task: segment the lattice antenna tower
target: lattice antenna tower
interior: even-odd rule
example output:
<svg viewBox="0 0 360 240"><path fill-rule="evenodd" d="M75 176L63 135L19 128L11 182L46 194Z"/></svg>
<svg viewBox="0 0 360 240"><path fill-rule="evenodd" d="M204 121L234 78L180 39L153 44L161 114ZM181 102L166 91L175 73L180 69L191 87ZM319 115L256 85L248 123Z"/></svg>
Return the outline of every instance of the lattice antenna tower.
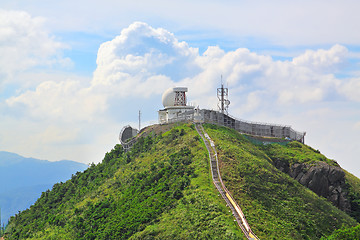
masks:
<svg viewBox="0 0 360 240"><path fill-rule="evenodd" d="M184 91L175 91L175 100L174 105L177 106L186 106L186 95Z"/></svg>
<svg viewBox="0 0 360 240"><path fill-rule="evenodd" d="M221 87L219 88L217 88L217 96L219 101L218 106L220 112L226 114L228 114L228 108L230 104L230 101L228 99L228 88L224 88L223 80L222 79L222 74L221 77Z"/></svg>

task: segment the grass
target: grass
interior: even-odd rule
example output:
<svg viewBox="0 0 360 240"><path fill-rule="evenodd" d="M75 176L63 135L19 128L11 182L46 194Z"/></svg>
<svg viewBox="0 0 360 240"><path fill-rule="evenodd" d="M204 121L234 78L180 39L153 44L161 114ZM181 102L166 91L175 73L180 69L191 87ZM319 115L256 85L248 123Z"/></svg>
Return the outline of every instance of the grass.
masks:
<svg viewBox="0 0 360 240"><path fill-rule="evenodd" d="M272 165L272 161L268 155L270 153L272 158L277 156L286 157L291 163L296 161L297 157L303 162L311 162L320 161L324 158L318 153L299 143L290 143L285 146L277 144L268 145L265 152L264 147L253 144L242 135L232 130L226 128L206 125L206 131L214 141L217 147L220 163L221 173L226 186L242 208L251 227L260 239L317 239L330 234L336 229L344 225L353 226L357 224L355 220L329 203L326 199L319 197L286 174L279 171ZM328 162L333 164L332 160Z"/></svg>
<svg viewBox="0 0 360 240"><path fill-rule="evenodd" d="M18 214L10 220L7 230L9 239L245 239L226 205L219 195L212 182L207 151L204 144L191 124L178 124L161 133L162 129L158 125L143 132L137 143L129 153L123 153L121 147L117 146L110 152L106 154L102 163L92 166L84 172L75 175L68 182L56 184L51 191L44 193L31 208ZM316 150L299 143L293 142L284 145L274 144L264 146L253 143L237 132L227 128L210 125L205 125L206 131L215 142L219 156L221 173L225 184L241 207L252 229L260 239L318 239L329 236L336 229L353 227L357 225L356 220L333 206L325 199L318 196L273 166L273 159L279 158L284 159L291 164L298 162L314 163L320 160L336 166L336 162L327 159ZM347 173L347 180L355 197L360 193L360 181L355 177Z"/></svg>
<svg viewBox="0 0 360 240"><path fill-rule="evenodd" d="M203 143L190 125L179 125L159 136L148 133L146 137L139 140L130 153L123 153L116 148L106 155L102 163L93 166L64 183L56 185L53 190L45 194L28 210L11 219L9 225L9 239L158 239L206 239L210 237L216 239L243 239L242 233L234 223L233 217L228 211L223 200L218 196L209 176L208 156ZM70 186L75 187L72 191Z"/></svg>

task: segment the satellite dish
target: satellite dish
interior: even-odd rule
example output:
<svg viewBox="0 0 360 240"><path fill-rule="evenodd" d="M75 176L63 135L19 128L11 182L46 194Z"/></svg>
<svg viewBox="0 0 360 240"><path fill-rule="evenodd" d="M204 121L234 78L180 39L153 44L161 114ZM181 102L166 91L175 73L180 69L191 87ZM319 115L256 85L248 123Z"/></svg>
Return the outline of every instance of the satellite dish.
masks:
<svg viewBox="0 0 360 240"><path fill-rule="evenodd" d="M132 126L126 125L128 126L123 127L119 135L119 140L122 145L125 144L131 139L137 135L139 131L137 129L130 127Z"/></svg>

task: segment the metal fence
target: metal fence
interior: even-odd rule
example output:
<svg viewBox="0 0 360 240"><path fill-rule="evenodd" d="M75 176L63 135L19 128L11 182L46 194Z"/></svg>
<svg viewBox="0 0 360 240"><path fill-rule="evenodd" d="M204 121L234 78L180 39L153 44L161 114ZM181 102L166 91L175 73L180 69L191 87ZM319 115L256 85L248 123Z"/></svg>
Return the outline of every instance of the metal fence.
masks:
<svg viewBox="0 0 360 240"><path fill-rule="evenodd" d="M182 122L202 122L214 124L227 127L234 129L239 132L251 135L264 137L285 138L291 140L295 140L304 143L305 132L299 132L294 130L291 126L287 125L281 125L265 123L253 122L238 119L228 114L225 114L217 111L205 109L197 109L178 114L176 118L169 119L167 123Z"/></svg>
<svg viewBox="0 0 360 240"><path fill-rule="evenodd" d="M303 143L306 132L300 132L296 131L287 125L280 125L264 123L252 122L241 120L236 118L229 115L224 114L220 112L212 110L202 109L200 111L205 123L210 123L228 127L234 129L239 132L251 135L266 137L285 138L289 138L290 140L294 140L299 141Z"/></svg>

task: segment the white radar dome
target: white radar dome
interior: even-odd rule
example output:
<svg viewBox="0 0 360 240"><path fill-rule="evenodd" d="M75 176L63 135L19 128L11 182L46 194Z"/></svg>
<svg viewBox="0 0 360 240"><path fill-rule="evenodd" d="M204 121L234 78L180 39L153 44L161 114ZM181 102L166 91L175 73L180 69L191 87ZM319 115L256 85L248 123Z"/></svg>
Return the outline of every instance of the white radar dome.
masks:
<svg viewBox="0 0 360 240"><path fill-rule="evenodd" d="M165 108L174 106L175 104L175 91L174 93L173 88L170 88L168 89L163 93L162 98L162 103Z"/></svg>
<svg viewBox="0 0 360 240"><path fill-rule="evenodd" d="M170 88L165 91L162 96L162 103L165 108L176 106L176 92L187 92L188 89L185 87L173 87L175 88Z"/></svg>

